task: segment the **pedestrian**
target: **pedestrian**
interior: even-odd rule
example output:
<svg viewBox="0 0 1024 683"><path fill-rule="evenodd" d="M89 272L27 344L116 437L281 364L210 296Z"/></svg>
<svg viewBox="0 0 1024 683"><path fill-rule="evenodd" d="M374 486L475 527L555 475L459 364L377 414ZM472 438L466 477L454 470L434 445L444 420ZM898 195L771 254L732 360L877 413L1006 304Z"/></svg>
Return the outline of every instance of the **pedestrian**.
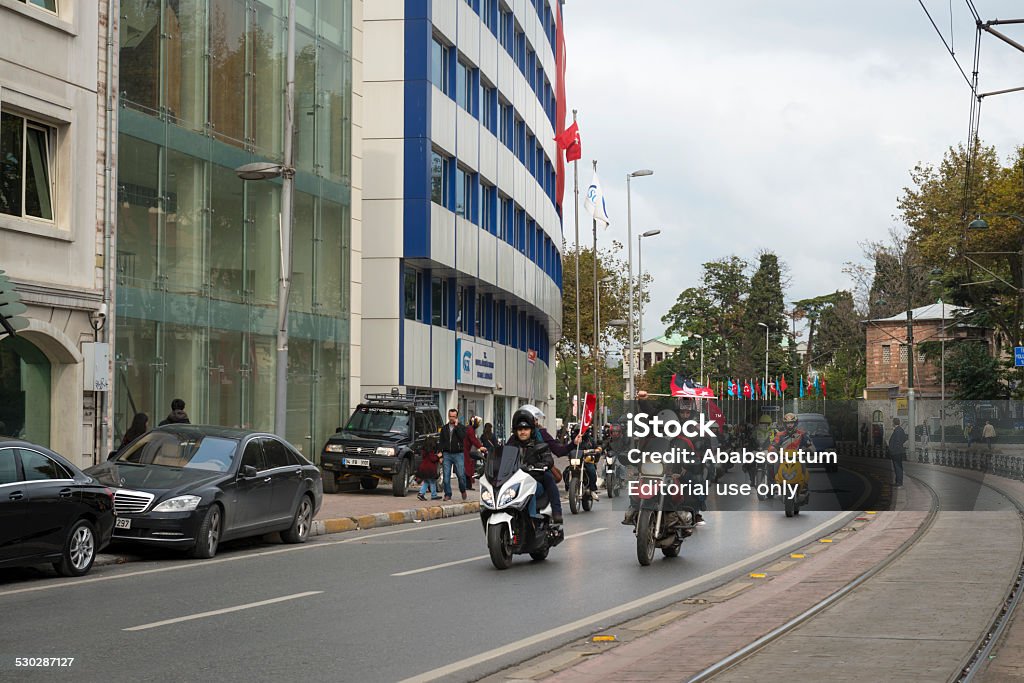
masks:
<svg viewBox="0 0 1024 683"><path fill-rule="evenodd" d="M140 412L136 413L131 424L123 437L120 447L111 457L122 451L136 439L144 434L148 431L148 416L144 413Z"/></svg>
<svg viewBox="0 0 1024 683"><path fill-rule="evenodd" d="M899 418L893 418L893 430L890 436L888 444L889 456L893 463L895 479L895 487L903 487L903 460L905 455L906 449L905 445L908 439L907 434L901 425Z"/></svg>
<svg viewBox="0 0 1024 683"><path fill-rule="evenodd" d="M158 426L163 426L169 424L190 424L189 418L185 411L185 402L179 398L174 398L171 403L171 412L164 420L160 422Z"/></svg>
<svg viewBox="0 0 1024 683"><path fill-rule="evenodd" d="M996 436L996 431L990 420L986 420L985 425L982 432L982 436L990 453L992 452L993 443Z"/></svg>
<svg viewBox="0 0 1024 683"><path fill-rule="evenodd" d="M862 446L868 446L868 428L867 423L861 423L860 430L860 442Z"/></svg>
<svg viewBox="0 0 1024 683"><path fill-rule="evenodd" d="M471 416L466 427L466 437L463 444L464 454L464 464L466 475L467 489L472 491L476 490L474 486L475 466L476 460L483 459L481 453L486 449L477 436L477 431L482 423L480 416Z"/></svg>
<svg viewBox="0 0 1024 683"><path fill-rule="evenodd" d="M467 499L467 487L465 469L465 450L464 446L467 438L466 427L459 422L459 411L453 407L447 412L448 422L441 429L440 433L439 446L442 453L441 459L443 468L442 477L444 492L444 500L448 502L452 498L451 475L453 466L458 480L459 489L463 500Z"/></svg>
<svg viewBox="0 0 1024 683"><path fill-rule="evenodd" d="M436 451L425 451L422 455L421 463L417 471L416 475L422 482L417 498L422 501L427 500L425 496L429 488L431 495L431 500L437 500L441 499L437 489L437 480L438 466L440 462L440 457Z"/></svg>
<svg viewBox="0 0 1024 683"><path fill-rule="evenodd" d="M489 452L493 452L498 448L499 444L498 440L494 432L492 423L485 423L480 439L483 445Z"/></svg>

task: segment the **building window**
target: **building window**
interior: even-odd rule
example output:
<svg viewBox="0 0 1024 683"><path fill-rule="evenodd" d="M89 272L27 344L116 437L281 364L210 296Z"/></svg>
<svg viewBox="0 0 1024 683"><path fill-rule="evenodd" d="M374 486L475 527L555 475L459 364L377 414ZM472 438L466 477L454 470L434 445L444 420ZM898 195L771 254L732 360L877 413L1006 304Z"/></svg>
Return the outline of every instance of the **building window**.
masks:
<svg viewBox="0 0 1024 683"><path fill-rule="evenodd" d="M908 348L906 344L900 344L899 362L903 364L907 363L908 359Z"/></svg>
<svg viewBox="0 0 1024 683"><path fill-rule="evenodd" d="M451 53L450 48L442 43L434 37L432 47L431 80L442 92L449 94L449 78Z"/></svg>
<svg viewBox="0 0 1024 683"><path fill-rule="evenodd" d="M431 315L431 323L435 326L446 327L448 320L448 283L446 279L434 277L431 283L431 296L432 300Z"/></svg>
<svg viewBox="0 0 1024 683"><path fill-rule="evenodd" d="M506 242L510 242L511 235L510 224L512 213L512 205L511 200L507 197L502 196L500 200L499 221L499 231L498 235L500 239Z"/></svg>
<svg viewBox="0 0 1024 683"><path fill-rule="evenodd" d="M55 132L53 128L14 114L3 112L0 116L0 213L21 217L30 217L53 221L53 177Z"/></svg>
<svg viewBox="0 0 1024 683"><path fill-rule="evenodd" d="M435 151L432 153L431 166L431 199L435 203L445 207L446 201L450 159Z"/></svg>
<svg viewBox="0 0 1024 683"><path fill-rule="evenodd" d="M456 84L455 99L458 105L467 111L473 114L473 99L472 95L473 85L473 68L459 60L456 65Z"/></svg>
<svg viewBox="0 0 1024 683"><path fill-rule="evenodd" d="M30 4L55 13L57 12L56 4L56 0L20 0L26 4Z"/></svg>
<svg viewBox="0 0 1024 683"><path fill-rule="evenodd" d="M482 111L482 120L485 127L493 134L497 134L497 92L495 87L484 84L482 87L483 94Z"/></svg>
<svg viewBox="0 0 1024 683"><path fill-rule="evenodd" d="M423 275L420 271L415 270L411 268L406 268L404 275L404 310L405 318L409 320L423 321L423 302L420 292L422 291Z"/></svg>
<svg viewBox="0 0 1024 683"><path fill-rule="evenodd" d="M891 345L882 345L882 360L883 364L891 364Z"/></svg>
<svg viewBox="0 0 1024 683"><path fill-rule="evenodd" d="M475 188L476 186L474 174L457 166L456 171L455 189L456 193L456 203L455 212L468 220L475 222L474 210L475 198Z"/></svg>
<svg viewBox="0 0 1024 683"><path fill-rule="evenodd" d="M482 0L481 9L483 22L493 34L497 35L497 0Z"/></svg>
<svg viewBox="0 0 1024 683"><path fill-rule="evenodd" d="M922 363L926 361L926 359L925 354L923 350L918 350L917 357L917 361Z"/></svg>
<svg viewBox="0 0 1024 683"><path fill-rule="evenodd" d="M475 299L475 322L474 335L478 337L484 336L484 298L482 294L478 293Z"/></svg>
<svg viewBox="0 0 1024 683"><path fill-rule="evenodd" d="M496 188L492 185L483 184L482 214L481 227L492 234L496 234L495 206Z"/></svg>
<svg viewBox="0 0 1024 683"><path fill-rule="evenodd" d="M510 56L513 54L514 22L511 10L501 6L500 11L500 30L499 34L500 42Z"/></svg>
<svg viewBox="0 0 1024 683"><path fill-rule="evenodd" d="M511 104L503 102L500 105L500 137L501 141L509 150L513 150L513 110Z"/></svg>

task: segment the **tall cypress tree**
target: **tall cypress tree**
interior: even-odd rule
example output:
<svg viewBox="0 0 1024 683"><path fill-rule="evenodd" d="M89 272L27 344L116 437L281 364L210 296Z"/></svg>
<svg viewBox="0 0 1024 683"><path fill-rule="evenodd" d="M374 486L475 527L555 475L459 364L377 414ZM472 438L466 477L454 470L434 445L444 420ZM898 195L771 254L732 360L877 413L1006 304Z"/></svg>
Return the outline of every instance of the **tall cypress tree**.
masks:
<svg viewBox="0 0 1024 683"><path fill-rule="evenodd" d="M746 342L745 347L748 357L759 361L757 377L764 373L765 347L765 330L758 323L768 324L768 373L770 378L783 373L788 373L792 376L785 349L780 345L787 332L785 304L782 286L782 275L780 262L776 254L766 250L760 254L758 267L750 281L750 290L746 305Z"/></svg>

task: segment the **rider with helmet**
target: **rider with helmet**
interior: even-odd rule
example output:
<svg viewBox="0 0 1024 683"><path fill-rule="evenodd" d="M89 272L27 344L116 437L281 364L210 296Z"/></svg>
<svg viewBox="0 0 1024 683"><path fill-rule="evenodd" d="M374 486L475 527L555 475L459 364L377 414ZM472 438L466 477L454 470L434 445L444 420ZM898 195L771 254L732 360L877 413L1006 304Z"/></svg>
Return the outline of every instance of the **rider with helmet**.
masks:
<svg viewBox="0 0 1024 683"><path fill-rule="evenodd" d="M794 453L799 450L810 453L816 452L812 439L804 430L798 428L798 418L796 414L789 412L783 418L783 427L775 436L771 444L771 449L780 453L789 452ZM808 481L806 465L801 462L800 464L803 481Z"/></svg>
<svg viewBox="0 0 1024 683"><path fill-rule="evenodd" d="M530 449L524 463L546 467L541 480L552 507L552 522L559 525L563 522L561 503L556 482L550 468L554 466L552 442L556 441L538 423L544 418L544 413L534 406L528 404L519 408L512 417L512 434L507 443L513 446ZM527 427L531 431L526 439L520 438L526 434Z"/></svg>

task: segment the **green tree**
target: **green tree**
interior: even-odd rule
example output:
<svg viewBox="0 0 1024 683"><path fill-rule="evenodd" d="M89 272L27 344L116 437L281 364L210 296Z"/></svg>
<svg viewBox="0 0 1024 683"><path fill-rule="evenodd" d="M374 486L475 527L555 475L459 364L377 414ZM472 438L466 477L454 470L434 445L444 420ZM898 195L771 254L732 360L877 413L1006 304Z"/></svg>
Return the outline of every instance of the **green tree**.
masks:
<svg viewBox="0 0 1024 683"><path fill-rule="evenodd" d="M759 323L768 325L768 372L769 378L785 373L792 375L794 370L788 366L787 354L781 343L787 332L786 310L783 289L783 268L776 254L766 250L760 254L758 268L750 279L749 292L744 312L745 324L745 333L741 339L741 357L759 361L752 373L755 377L763 375L765 364L765 329Z"/></svg>
<svg viewBox="0 0 1024 683"><path fill-rule="evenodd" d="M973 402L996 400L1006 398L1006 386L1000 381L1001 363L990 354L987 344L971 341L964 341L947 347L945 369L947 383L953 386L953 400L963 404L969 404Z"/></svg>

